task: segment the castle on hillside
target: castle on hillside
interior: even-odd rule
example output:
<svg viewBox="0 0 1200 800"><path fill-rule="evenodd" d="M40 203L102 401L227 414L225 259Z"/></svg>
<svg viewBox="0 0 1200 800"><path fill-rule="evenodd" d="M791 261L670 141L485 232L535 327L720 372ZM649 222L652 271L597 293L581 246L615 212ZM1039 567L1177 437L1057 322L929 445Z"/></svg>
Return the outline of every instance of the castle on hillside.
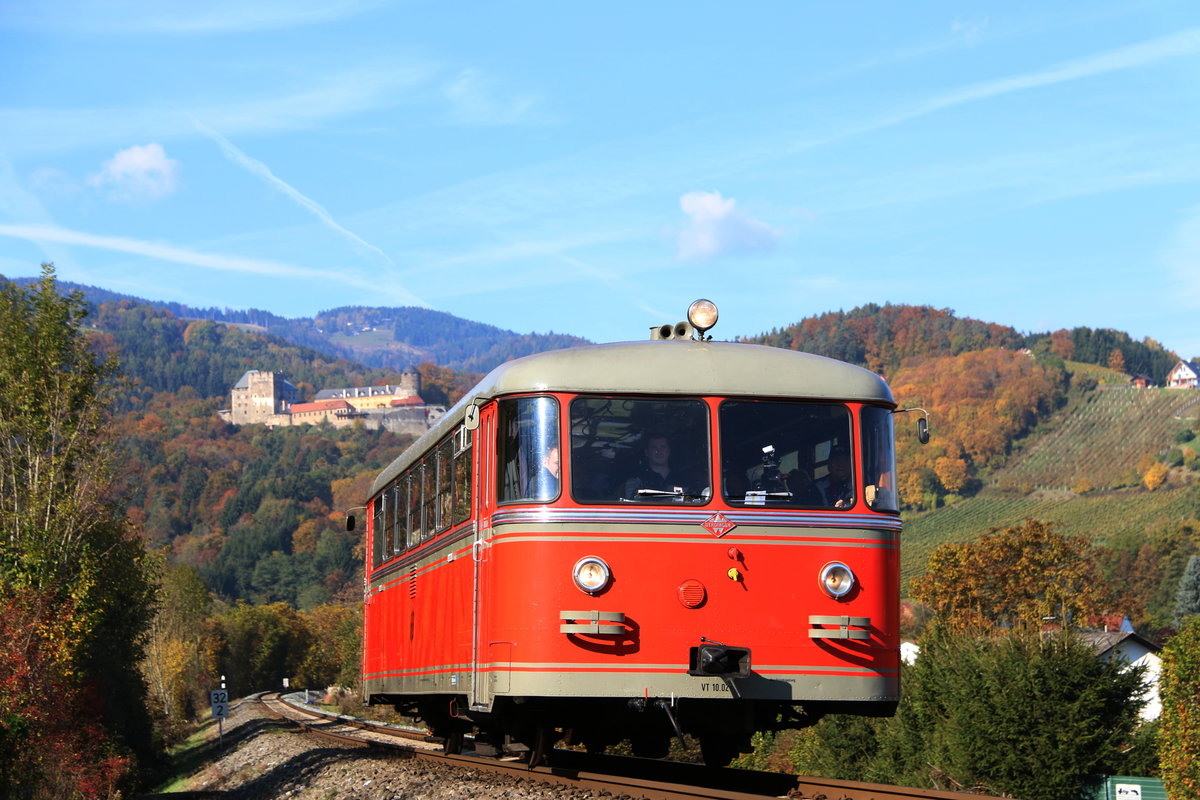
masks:
<svg viewBox="0 0 1200 800"><path fill-rule="evenodd" d="M397 434L421 435L446 411L443 406L426 404L420 395L421 381L419 372L411 368L402 373L400 384L394 385L339 388L320 390L312 402L296 403L299 392L281 373L247 370L231 390L231 408L217 412L222 420L233 425L262 424L271 427L328 423L335 427L349 427L359 422L370 429L383 428Z"/></svg>

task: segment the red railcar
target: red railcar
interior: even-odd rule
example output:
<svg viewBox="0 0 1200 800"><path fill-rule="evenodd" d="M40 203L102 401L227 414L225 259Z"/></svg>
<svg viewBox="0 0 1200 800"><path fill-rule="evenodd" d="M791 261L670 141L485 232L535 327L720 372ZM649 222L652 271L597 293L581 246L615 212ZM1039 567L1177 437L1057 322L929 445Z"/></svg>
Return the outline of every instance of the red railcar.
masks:
<svg viewBox="0 0 1200 800"><path fill-rule="evenodd" d="M706 341L701 338L589 346L525 357L497 368L376 479L369 501L362 683L367 703L389 703L423 718L453 751L465 730L477 729L477 749L539 751L560 738L597 750L627 738L638 755L664 755L673 734L695 734L709 763L726 764L756 731L810 725L827 712L890 715L898 699L898 577L900 521L894 485L893 398L883 379L865 369L822 357L760 346Z"/></svg>

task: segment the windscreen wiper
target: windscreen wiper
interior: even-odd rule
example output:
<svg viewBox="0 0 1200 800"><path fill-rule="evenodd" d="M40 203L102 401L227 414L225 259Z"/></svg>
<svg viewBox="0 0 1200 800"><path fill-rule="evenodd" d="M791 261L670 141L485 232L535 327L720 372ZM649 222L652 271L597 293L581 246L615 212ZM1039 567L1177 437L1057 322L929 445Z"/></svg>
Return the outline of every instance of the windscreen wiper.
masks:
<svg viewBox="0 0 1200 800"><path fill-rule="evenodd" d="M658 498L676 498L682 500L703 500L709 497L707 490L703 493L694 493L682 491L682 488L672 491L661 490L646 488L638 488L635 493L635 498L620 498L624 502L636 502L640 499Z"/></svg>

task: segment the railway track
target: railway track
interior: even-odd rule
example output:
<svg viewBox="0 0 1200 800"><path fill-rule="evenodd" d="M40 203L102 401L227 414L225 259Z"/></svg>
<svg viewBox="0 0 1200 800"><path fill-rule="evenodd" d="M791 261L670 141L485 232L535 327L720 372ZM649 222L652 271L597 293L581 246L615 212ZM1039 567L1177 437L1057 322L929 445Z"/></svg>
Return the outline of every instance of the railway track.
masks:
<svg viewBox="0 0 1200 800"><path fill-rule="evenodd" d="M989 800L982 795L731 769L715 769L698 765L612 756L597 756L573 751L555 750L550 765L533 767L511 758L499 760L472 755L467 745L463 754L449 755L441 752L441 742L425 733L323 712L296 701L293 696L270 694L257 697L269 713L288 720L308 733L342 743L385 750L400 757L426 759L437 763L619 797L644 798L648 800L761 800L765 798L792 798L808 800Z"/></svg>

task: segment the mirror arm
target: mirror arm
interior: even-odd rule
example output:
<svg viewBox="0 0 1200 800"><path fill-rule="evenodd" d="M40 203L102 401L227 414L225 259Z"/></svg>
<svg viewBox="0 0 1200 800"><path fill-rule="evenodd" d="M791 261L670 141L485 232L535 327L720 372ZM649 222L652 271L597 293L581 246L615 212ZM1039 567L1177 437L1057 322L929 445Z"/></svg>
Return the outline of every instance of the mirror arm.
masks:
<svg viewBox="0 0 1200 800"><path fill-rule="evenodd" d="M917 436L920 443L925 445L929 440L929 412L923 408L917 407L911 407L902 409L895 409L893 413L897 414L915 411L920 412L923 416L917 420Z"/></svg>

